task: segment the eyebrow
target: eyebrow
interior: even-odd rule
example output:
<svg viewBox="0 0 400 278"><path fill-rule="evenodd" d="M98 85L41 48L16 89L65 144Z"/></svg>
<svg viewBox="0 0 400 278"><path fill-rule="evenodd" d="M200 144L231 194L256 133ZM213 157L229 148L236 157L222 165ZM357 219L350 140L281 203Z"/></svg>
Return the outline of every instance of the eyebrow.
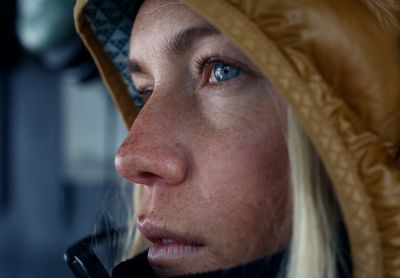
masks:
<svg viewBox="0 0 400 278"><path fill-rule="evenodd" d="M193 48L193 46L196 42L205 37L222 34L218 30L210 25L201 25L187 28L171 36L165 38L165 44L161 48L161 53L166 57L183 55L184 53ZM141 65L139 61L134 58L130 58L128 61L128 70L132 73L144 73L146 72L145 68Z"/></svg>

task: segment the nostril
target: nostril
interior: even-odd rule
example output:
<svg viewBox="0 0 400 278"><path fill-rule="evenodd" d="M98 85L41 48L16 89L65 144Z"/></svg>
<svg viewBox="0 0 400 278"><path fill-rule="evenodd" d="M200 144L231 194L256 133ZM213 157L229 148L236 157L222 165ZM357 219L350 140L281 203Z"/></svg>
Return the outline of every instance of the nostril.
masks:
<svg viewBox="0 0 400 278"><path fill-rule="evenodd" d="M139 172L137 176L137 180L140 180L142 184L149 185L153 184L156 179L160 177L153 173L149 172Z"/></svg>
<svg viewBox="0 0 400 278"><path fill-rule="evenodd" d="M143 172L139 174L138 177L143 179L147 179L152 178L156 176L155 174L148 172Z"/></svg>
<svg viewBox="0 0 400 278"><path fill-rule="evenodd" d="M148 185L148 186L152 185L158 181L159 182L163 181L164 179L156 174L151 172L145 171L138 171L140 172L136 172L136 173L133 180L134 180L134 182L139 184Z"/></svg>

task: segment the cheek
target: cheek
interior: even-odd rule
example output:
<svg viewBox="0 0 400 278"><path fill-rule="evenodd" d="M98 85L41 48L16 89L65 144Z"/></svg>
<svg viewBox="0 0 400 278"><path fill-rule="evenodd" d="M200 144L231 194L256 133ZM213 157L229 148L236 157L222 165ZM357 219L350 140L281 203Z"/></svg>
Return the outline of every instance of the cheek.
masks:
<svg viewBox="0 0 400 278"><path fill-rule="evenodd" d="M282 190L282 182L287 182L288 178L288 161L287 146L284 133L285 127L281 123L283 119L275 113L271 113L249 124L245 121L238 120L234 127L208 133L197 142L197 155L196 168L201 169L202 179L208 179L211 183L209 187L204 187L204 194L209 194L208 198L212 199L216 196L229 198L230 197L240 198L242 196L255 195L260 196L260 192L273 194L278 193Z"/></svg>
<svg viewBox="0 0 400 278"><path fill-rule="evenodd" d="M224 257L228 260L235 260L239 258L244 261L273 252L279 249L275 233L281 232L288 205L288 169L287 148L281 126L270 121L265 120L266 125L260 125L251 130L244 128L240 132L226 131L219 136L207 140L207 147L203 147L202 160L197 163L203 166L201 193L204 199L208 201L208 220L216 224L210 226L215 229L212 233L218 248L217 252L219 257Z"/></svg>
<svg viewBox="0 0 400 278"><path fill-rule="evenodd" d="M282 189L281 183L288 180L288 163L286 145L282 137L278 142L277 138L266 138L262 141L238 140L236 143L234 139L221 140L220 144L213 143L210 147L212 155L205 157L204 162L200 162L203 166L203 178L213 182L208 186L204 186L204 194L208 194L209 199L220 198L245 198L252 195L262 197L279 193Z"/></svg>

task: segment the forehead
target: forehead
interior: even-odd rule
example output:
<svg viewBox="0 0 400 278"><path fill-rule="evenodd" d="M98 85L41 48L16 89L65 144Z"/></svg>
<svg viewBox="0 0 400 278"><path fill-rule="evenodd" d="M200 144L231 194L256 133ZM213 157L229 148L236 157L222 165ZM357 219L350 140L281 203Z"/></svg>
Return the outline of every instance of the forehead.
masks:
<svg viewBox="0 0 400 278"><path fill-rule="evenodd" d="M205 20L192 11L185 5L179 1L173 0L145 0L136 17L133 28L132 33L133 42L137 39L144 37L148 39L155 35L157 36L163 34L167 36L190 26L205 24Z"/></svg>

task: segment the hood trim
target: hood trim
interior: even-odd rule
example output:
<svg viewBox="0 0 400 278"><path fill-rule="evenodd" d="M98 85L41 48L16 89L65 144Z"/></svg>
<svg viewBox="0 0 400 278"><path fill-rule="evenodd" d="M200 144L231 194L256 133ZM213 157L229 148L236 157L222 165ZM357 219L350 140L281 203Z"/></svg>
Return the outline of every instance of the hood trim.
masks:
<svg viewBox="0 0 400 278"><path fill-rule="evenodd" d="M113 62L104 50L102 45L93 31L90 24L87 19L84 10L89 0L84 0L82 1L77 1L74 10L74 14L75 24L77 31L80 35L83 42L94 59L94 60L102 78L121 115L127 129L130 129L138 113L133 100L121 75Z"/></svg>

